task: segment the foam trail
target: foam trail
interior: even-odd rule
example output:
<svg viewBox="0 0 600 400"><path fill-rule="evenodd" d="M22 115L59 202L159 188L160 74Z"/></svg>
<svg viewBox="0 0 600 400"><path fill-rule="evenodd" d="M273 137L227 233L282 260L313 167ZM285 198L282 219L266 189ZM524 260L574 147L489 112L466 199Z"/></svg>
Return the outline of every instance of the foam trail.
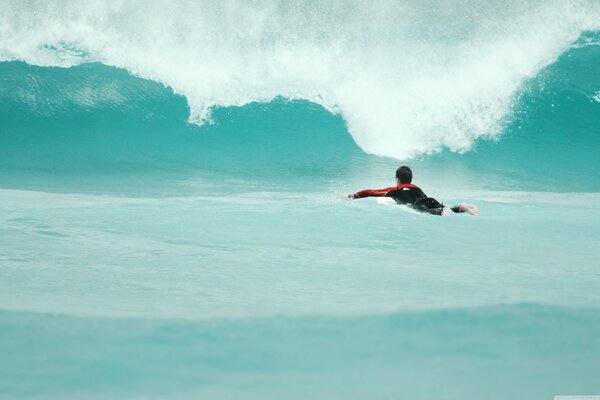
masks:
<svg viewBox="0 0 600 400"><path fill-rule="evenodd" d="M301 3L262 1L215 1L166 3L133 1L33 2L6 1L0 8L0 60L22 60L34 64L66 67L89 61L125 68L132 73L164 83L187 97L191 111L190 120L199 123L210 120L210 109L215 106L239 106L255 101L268 101L278 96L313 101L342 114L355 141L367 152L400 158L439 150L444 147L457 151L468 150L478 137L497 137L523 82L551 63L573 43L583 31L600 29L600 5L591 1L500 1L486 2L445 0L441 2L410 2L310 1Z"/></svg>

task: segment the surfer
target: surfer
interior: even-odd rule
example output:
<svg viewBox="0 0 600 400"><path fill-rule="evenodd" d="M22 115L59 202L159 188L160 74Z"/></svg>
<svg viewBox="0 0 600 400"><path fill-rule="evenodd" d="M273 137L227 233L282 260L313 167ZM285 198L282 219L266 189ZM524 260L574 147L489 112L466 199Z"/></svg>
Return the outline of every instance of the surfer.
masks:
<svg viewBox="0 0 600 400"><path fill-rule="evenodd" d="M358 199L368 197L391 197L399 204L403 204L408 205L418 211L429 213L435 215L448 215L451 211L455 213L462 213L467 212L473 215L478 215L478 208L472 204L462 203L452 207L447 207L440 203L435 199L427 196L421 189L412 183L412 170L407 166L400 166L396 172L396 186L382 189L370 189L364 190L344 196L349 199Z"/></svg>

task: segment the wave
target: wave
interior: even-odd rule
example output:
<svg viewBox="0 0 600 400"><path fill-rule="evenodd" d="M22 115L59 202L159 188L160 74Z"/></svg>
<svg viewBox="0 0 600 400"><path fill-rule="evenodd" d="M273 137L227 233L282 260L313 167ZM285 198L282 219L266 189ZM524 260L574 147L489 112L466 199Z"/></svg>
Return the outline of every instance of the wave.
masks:
<svg viewBox="0 0 600 400"><path fill-rule="evenodd" d="M159 83L133 76L124 70L97 63L86 63L69 68L31 66L22 62L0 62L0 180L5 187L45 189L56 174L68 174L72 177L87 174L114 176L146 174L151 187L165 174L163 181L203 175L265 181L310 181L312 186L323 177L327 183L345 175L369 185L379 180L383 171L395 169L396 160L366 156L353 142L341 117L331 114L319 105L305 101L290 101L280 97L268 103L252 103L241 107L213 108L213 123L200 126L185 123L190 111L186 99ZM593 70L600 59L599 35L590 33L583 36L554 63L524 85L510 118L504 122L502 141L477 141L474 151L459 156L450 152L410 161L433 186L439 187L465 173L465 167L489 183L487 190L513 190L556 191L564 182L564 175L547 172L566 168L570 191L597 191L600 181L594 172L598 161L595 152L600 143L595 127L600 125L597 96L600 78Z"/></svg>
<svg viewBox="0 0 600 400"><path fill-rule="evenodd" d="M62 1L28 3L4 1L0 15L0 61L20 60L34 65L68 67L96 61L166 85L188 101L187 117L193 122L217 121L215 107L240 106L255 102L269 102L280 97L292 100L308 100L341 115L358 146L372 154L404 158L447 148L458 152L470 149L478 138L494 138L501 134L525 83L565 52L584 32L600 29L600 5L593 1L496 1L483 3L448 0L440 2L386 2L366 3L357 1L305 2L299 4L284 2L205 1L158 4L134 1L69 3ZM108 81L101 86L91 85L75 91L67 85L58 98L63 99L51 106L106 104L112 107L129 107L136 90L125 93ZM31 104L44 110L44 97L32 99ZM32 96L23 90L22 97Z"/></svg>
<svg viewBox="0 0 600 400"><path fill-rule="evenodd" d="M201 126L185 123L189 110L184 98L158 83L132 76L125 71L97 63L88 63L70 68L38 67L19 62L0 62L0 119L3 128L0 132L0 182L3 187L23 188L41 190L105 190L140 194L150 188L164 187L174 184L175 195L193 191L199 180L210 186L240 187L240 181L267 182L284 180L322 182L340 174L340 169L367 158L351 139L341 118L312 103L277 99L269 103L252 103L243 107L214 109L215 123Z"/></svg>
<svg viewBox="0 0 600 400"><path fill-rule="evenodd" d="M429 162L435 164L438 169L445 169L454 164L477 172L480 176L488 174L497 175L490 178L488 189L495 190L500 186L505 189L551 191L561 190L578 192L587 191L597 191L600 186L600 177L594 173L600 163L595 152L600 145L600 136L596 127L600 125L599 102L595 99L600 83L600 75L595 71L600 61L600 33L585 34L553 64L544 69L536 77L524 83L509 119L505 122L501 140L478 141L471 152L459 155L447 152L430 158Z"/></svg>
<svg viewBox="0 0 600 400"><path fill-rule="evenodd" d="M547 399L558 393L597 392L597 355L600 351L600 321L598 310L531 304L400 313L388 315L352 317L254 318L226 320L111 318L80 318L56 313L0 312L0 326L3 334L0 348L5 356L0 360L6 397L72 399L80 397L110 399L137 397L156 399L168 397L185 398L294 399L425 398L485 398L494 400L512 398ZM432 385L432 381L445 384Z"/></svg>

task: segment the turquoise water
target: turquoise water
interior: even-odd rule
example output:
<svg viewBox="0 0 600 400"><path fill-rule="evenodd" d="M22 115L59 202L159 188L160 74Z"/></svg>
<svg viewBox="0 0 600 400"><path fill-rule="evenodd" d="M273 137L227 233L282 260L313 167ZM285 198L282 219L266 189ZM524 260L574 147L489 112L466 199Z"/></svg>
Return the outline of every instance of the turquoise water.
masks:
<svg viewBox="0 0 600 400"><path fill-rule="evenodd" d="M600 394L597 364L600 357L600 211L596 205L600 199L600 11L596 2L512 2L359 3L209 2L143 6L136 2L68 4L4 2L0 16L0 398L9 398L414 399L548 399L557 394ZM424 191L449 205L466 201L480 206L480 216L431 217L369 199L345 202L336 195L391 185L399 164L409 164Z"/></svg>

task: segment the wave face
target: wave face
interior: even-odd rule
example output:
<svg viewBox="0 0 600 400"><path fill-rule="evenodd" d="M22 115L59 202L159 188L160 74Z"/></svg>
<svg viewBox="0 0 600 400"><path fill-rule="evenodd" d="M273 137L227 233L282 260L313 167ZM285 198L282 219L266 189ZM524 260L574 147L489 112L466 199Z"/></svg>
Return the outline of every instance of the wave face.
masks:
<svg viewBox="0 0 600 400"><path fill-rule="evenodd" d="M240 106L253 102L268 102L280 96L293 100L308 100L342 116L353 138L362 149L373 154L403 158L447 148L456 151L469 150L477 138L495 138L502 132L525 82L564 53L583 32L600 28L600 5L594 1L525 1L459 2L446 0L441 2L362 2L356 1L260 2L229 1L179 2L172 4L129 1L72 3L59 1L26 3L15 1L4 2L0 16L0 61L21 60L34 65L69 67L83 63L96 62L125 69L134 75L160 82L188 100L190 121L201 123L211 120L214 107ZM84 90L70 95L69 101L85 106L108 101L118 107L123 94L108 83L97 92Z"/></svg>
<svg viewBox="0 0 600 400"><path fill-rule="evenodd" d="M133 188L131 176L138 182L133 192L182 181L203 181L219 185L226 179L253 181L261 188L267 183L302 186L302 190L323 190L333 186L373 185L396 168L396 160L366 155L349 136L343 119L312 102L277 98L267 103L254 102L241 107L215 107L212 111L213 123L200 126L186 123L190 110L185 98L159 83L131 75L128 71L98 63L86 63L69 68L42 67L15 61L0 63L0 183L3 187L56 189L60 185L83 190L77 182L86 183L86 190L100 190L103 175L115 190L117 178L124 178L120 186ZM564 174L549 171L567 170L568 191L595 192L600 188L599 164L596 154L600 141L597 128L600 124L600 75L596 70L600 62L600 34L591 32L583 35L552 64L522 85L510 116L504 119L502 140L478 140L473 151L458 155L450 151L410 160L418 172L418 181L427 187L504 190L559 191L565 180Z"/></svg>

